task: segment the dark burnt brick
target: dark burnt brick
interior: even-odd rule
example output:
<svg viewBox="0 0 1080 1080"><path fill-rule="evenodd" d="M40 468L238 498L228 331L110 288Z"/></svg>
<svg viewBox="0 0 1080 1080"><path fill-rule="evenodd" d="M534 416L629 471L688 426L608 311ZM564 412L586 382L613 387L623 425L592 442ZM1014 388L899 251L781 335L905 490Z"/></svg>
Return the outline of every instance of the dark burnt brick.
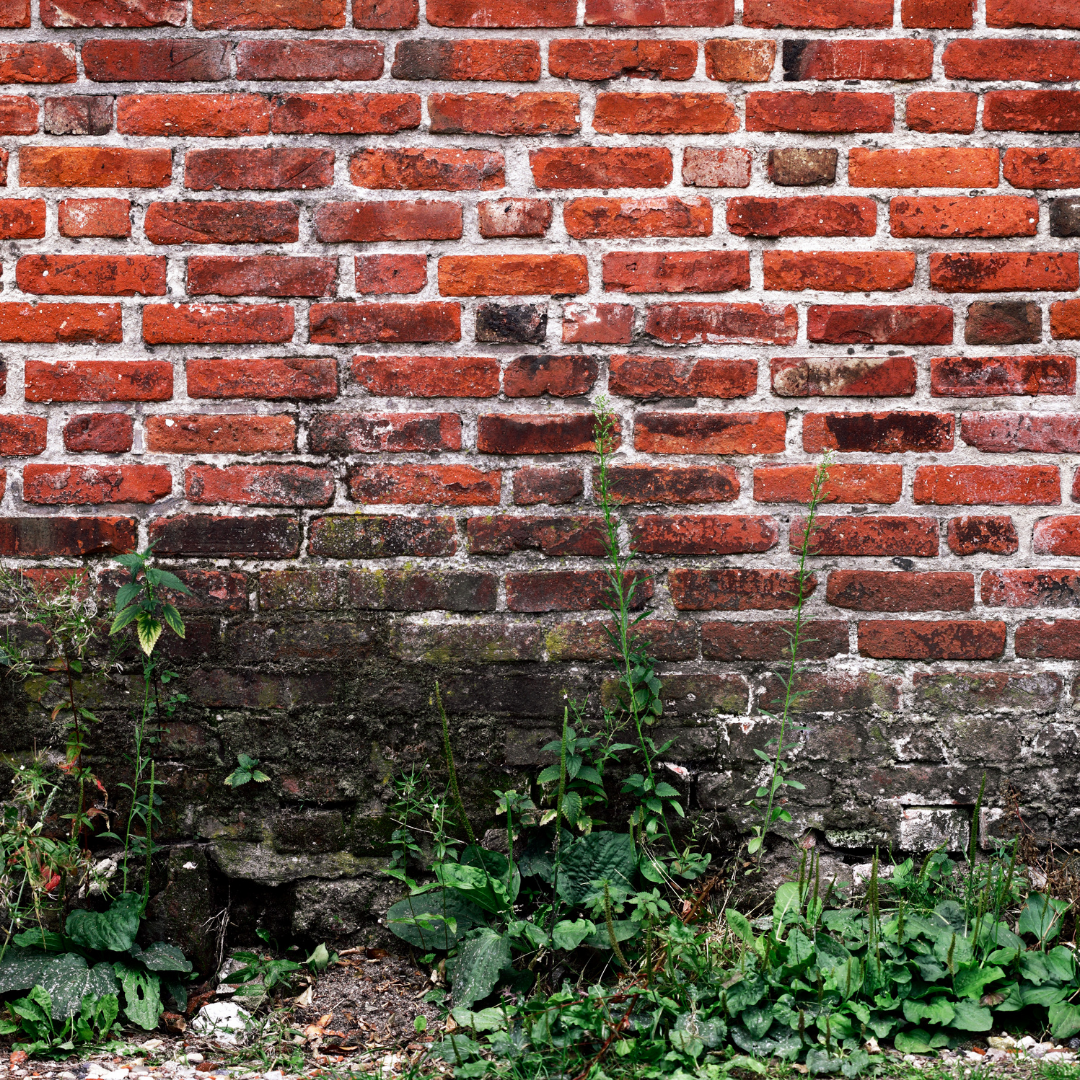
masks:
<svg viewBox="0 0 1080 1080"><path fill-rule="evenodd" d="M112 555L130 552L135 549L137 538L137 524L135 519L127 517L89 517L14 517L0 518L0 555L23 558L46 558L67 557L80 558L92 555Z"/></svg>
<svg viewBox="0 0 1080 1080"><path fill-rule="evenodd" d="M543 657L543 630L532 624L508 624L502 619L494 623L472 622L468 624L431 625L405 624L397 627L396 636L391 641L391 656L404 661L423 661L441 665L465 662L478 662L481 668L460 678L451 673L441 682L444 704L449 713L503 713L520 716L554 715L550 698L517 701L508 693L496 703L490 696L491 683L499 677L487 674L483 669L492 663L539 660ZM519 680L514 692L529 694L528 687ZM560 690L563 695L561 708L565 710L565 690Z"/></svg>
<svg viewBox="0 0 1080 1080"><path fill-rule="evenodd" d="M975 345L1001 345L1036 344L1041 341L1043 323L1041 306L1035 302L1013 301L1001 301L995 302L981 301L969 305L965 329L965 343Z"/></svg>
<svg viewBox="0 0 1080 1080"><path fill-rule="evenodd" d="M259 575L259 608L265 610L291 609L304 610L331 610L343 605L339 598L341 576L337 570L287 570L283 571L262 571Z"/></svg>
<svg viewBox="0 0 1080 1080"><path fill-rule="evenodd" d="M258 667L269 665L308 669L313 664L355 662L370 656L374 648L374 635L369 627L355 621L259 622L232 622L225 629L225 646L233 663Z"/></svg>
<svg viewBox="0 0 1080 1080"><path fill-rule="evenodd" d="M1017 627L1015 639L1015 651L1017 656L1022 658L1080 660L1080 620L1061 619L1048 621L1029 620L1022 623ZM1074 698L1078 691L1074 688Z"/></svg>
<svg viewBox="0 0 1080 1080"><path fill-rule="evenodd" d="M559 355L541 354L515 358L504 371L503 378L504 391L508 397L536 397L546 393L559 398L584 394L592 388L599 370L597 357L585 355Z"/></svg>
<svg viewBox="0 0 1080 1080"><path fill-rule="evenodd" d="M159 556L229 558L292 558L299 554L301 534L300 522L296 517L281 516L228 517L209 514L183 514L168 518L158 518L150 521L148 538L155 543L155 554Z"/></svg>
<svg viewBox="0 0 1080 1080"><path fill-rule="evenodd" d="M796 606L799 588L795 573L790 571L729 568L712 570L676 569L668 573L668 586L675 608L682 610L790 610ZM816 576L811 574L803 581L803 597L809 597L817 586Z"/></svg>
<svg viewBox="0 0 1080 1080"><path fill-rule="evenodd" d="M974 574L963 572L920 573L884 571L835 570L829 574L826 590L826 603L853 610L898 612L935 611L964 611L973 609L975 597Z"/></svg>
<svg viewBox="0 0 1080 1080"><path fill-rule="evenodd" d="M1067 355L1041 356L947 357L932 358L930 363L931 391L934 396L963 397L994 397L1004 395L1071 395L1075 393L1076 379L1076 359Z"/></svg>
<svg viewBox="0 0 1080 1080"><path fill-rule="evenodd" d="M769 150L767 161L767 173L771 182L781 186L810 186L835 183L838 156L838 151L833 149L785 148Z"/></svg>
<svg viewBox="0 0 1080 1080"><path fill-rule="evenodd" d="M124 453L132 449L134 423L133 418L125 413L90 413L73 416L65 425L63 431L64 448L71 452L81 452Z"/></svg>
<svg viewBox="0 0 1080 1080"><path fill-rule="evenodd" d="M537 550L548 556L580 555L589 556L603 556L606 550L604 542L603 520L597 516L527 516L491 515L468 518L466 525L469 553L474 554L503 555L516 551Z"/></svg>
<svg viewBox="0 0 1080 1080"><path fill-rule="evenodd" d="M615 627L612 621L594 621L590 622L562 622L547 634L546 643L549 658L554 661L599 661L615 659L617 655L609 631ZM647 619L635 624L635 635L644 643L649 655L659 660L677 660L696 659L698 653L697 624L692 621Z"/></svg>
<svg viewBox="0 0 1080 1080"><path fill-rule="evenodd" d="M605 570L568 571L555 571L535 571L508 573L506 577L507 606L510 611L540 613L554 611L575 611L603 609L613 602L613 593ZM653 596L653 581L650 575L639 572L625 575L625 584L635 583L630 607L636 610L644 606Z"/></svg>
<svg viewBox="0 0 1080 1080"><path fill-rule="evenodd" d="M701 623L702 654L704 658L729 662L744 661L769 661L790 658L791 636L796 626L792 621L749 622L743 623L724 620ZM849 649L848 625L846 621L813 619L803 623L797 660L823 659L848 653Z"/></svg>
<svg viewBox="0 0 1080 1080"><path fill-rule="evenodd" d="M256 670L230 670L200 669L200 679L192 683L190 697L195 704L213 708L247 708L265 710L285 710L300 706L309 707L333 704L333 683L329 675L265 675Z"/></svg>
<svg viewBox="0 0 1080 1080"><path fill-rule="evenodd" d="M839 413L816 413L805 415L803 422L803 447L807 453L818 454L832 449L843 453L864 452L879 454L944 452L953 450L955 420L951 413L910 412L866 413L843 412Z"/></svg>
<svg viewBox="0 0 1080 1080"><path fill-rule="evenodd" d="M475 341L502 344L541 344L547 335L548 312L546 304L508 304L484 303L477 306L475 324Z"/></svg>
<svg viewBox="0 0 1080 1080"><path fill-rule="evenodd" d="M591 413L561 415L513 414L488 414L479 416L477 426L477 449L482 453L506 454L582 453L594 451L594 419ZM618 436L616 432L614 445L618 446Z"/></svg>
<svg viewBox="0 0 1080 1080"><path fill-rule="evenodd" d="M915 703L918 708L948 714L959 712L979 713L988 711L1017 710L1033 714L1053 711L1060 702L1064 683L1060 675L1050 672L1012 674L1007 672L971 673L967 672L925 673L916 672L914 676Z"/></svg>
<svg viewBox="0 0 1080 1080"><path fill-rule="evenodd" d="M1080 200L1073 198L1059 198L1050 201L1050 235L1057 237L1071 237L1080 236Z"/></svg>
<svg viewBox="0 0 1080 1080"><path fill-rule="evenodd" d="M98 136L109 133L113 126L113 107L114 99L110 96L70 95L72 96L46 98L44 102L43 119L43 129L46 134L56 135Z"/></svg>
<svg viewBox="0 0 1080 1080"><path fill-rule="evenodd" d="M496 608L498 579L496 574L477 571L422 572L407 570L360 571L351 569L346 576L347 601L350 607L372 610L422 611L429 610L463 611L490 611Z"/></svg>
<svg viewBox="0 0 1080 1080"><path fill-rule="evenodd" d="M998 621L948 620L898 620L894 621L864 620L859 623L858 637L860 655L881 659L938 660L978 660L997 659L1003 654L1006 641L1006 623Z"/></svg>
<svg viewBox="0 0 1080 1080"><path fill-rule="evenodd" d="M456 526L452 517L409 517L397 515L358 515L332 515L316 518L311 525L308 545L309 555L333 558L377 558L412 555L417 556L453 555L457 549Z"/></svg>
<svg viewBox="0 0 1080 1080"><path fill-rule="evenodd" d="M868 673L814 672L801 673L795 680L795 690L801 694L795 706L796 713L866 712L878 708L893 712L900 707L901 681ZM768 673L764 679L764 693L756 700L756 711L775 714L784 710L785 688L778 673Z"/></svg>
<svg viewBox="0 0 1080 1080"><path fill-rule="evenodd" d="M519 468L513 474L513 499L517 505L531 505L540 504L559 505L572 502L583 494L584 482L581 470L549 466Z"/></svg>
<svg viewBox="0 0 1080 1080"><path fill-rule="evenodd" d="M1010 569L1004 570L985 571L982 575L980 584L981 598L984 605L1017 608L1071 608L1080 607L1080 571L1067 569Z"/></svg>
<svg viewBox="0 0 1080 1080"><path fill-rule="evenodd" d="M173 572L191 591L190 596L174 590L162 590L161 595L169 602L184 611L227 613L239 613L248 611L247 577L244 573L214 570L176 568ZM130 580L130 575L120 569L106 573L99 581L99 595L111 604L121 586Z"/></svg>
<svg viewBox="0 0 1080 1080"><path fill-rule="evenodd" d="M936 518L880 515L854 516L816 516L809 538L809 553L815 556L898 556L933 557L939 553L938 522ZM790 551L801 552L807 524L807 518L793 518L790 527Z"/></svg>
<svg viewBox="0 0 1080 1080"><path fill-rule="evenodd" d="M650 465L619 465L609 468L610 493L613 502L622 504L673 503L704 503L733 501L738 497L740 486L736 469L726 465L708 466L662 467ZM593 489L598 488L598 470L593 470Z"/></svg>
<svg viewBox="0 0 1080 1080"><path fill-rule="evenodd" d="M962 516L949 519L947 531L947 543L950 550L957 555L969 555L981 553L998 554L1016 554L1019 544L1019 536L1012 518L1006 514L985 516Z"/></svg>
<svg viewBox="0 0 1080 1080"><path fill-rule="evenodd" d="M231 43L224 39L177 39L163 38L144 40L130 39L90 39L82 46L82 59L87 78L99 82L202 82L224 80L230 78L229 63Z"/></svg>

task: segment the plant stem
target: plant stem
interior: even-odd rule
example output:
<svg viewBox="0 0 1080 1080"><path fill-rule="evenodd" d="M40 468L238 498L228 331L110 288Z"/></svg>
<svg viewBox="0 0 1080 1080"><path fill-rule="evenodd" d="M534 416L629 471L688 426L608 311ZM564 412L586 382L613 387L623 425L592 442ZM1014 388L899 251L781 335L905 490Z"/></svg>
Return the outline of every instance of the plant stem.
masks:
<svg viewBox="0 0 1080 1080"><path fill-rule="evenodd" d="M465 830L470 843L475 845L476 838L465 810L458 783L450 738L448 719L442 699L439 685L436 680L435 687L435 698L441 722L445 756L451 793L462 824Z"/></svg>

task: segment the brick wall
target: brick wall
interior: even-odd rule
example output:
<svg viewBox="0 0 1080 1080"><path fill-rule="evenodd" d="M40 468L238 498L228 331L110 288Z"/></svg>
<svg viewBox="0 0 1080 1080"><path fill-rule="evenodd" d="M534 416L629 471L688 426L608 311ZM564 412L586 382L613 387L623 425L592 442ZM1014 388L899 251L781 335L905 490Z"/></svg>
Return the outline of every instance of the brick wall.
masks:
<svg viewBox="0 0 1080 1080"><path fill-rule="evenodd" d="M0 125L7 185L0 200L3 491L0 554L21 564L87 565L108 595L102 555L148 542L193 585L189 638L176 652L194 702L170 731L175 839L214 842L219 868L270 883L357 876L339 860L376 853L387 778L403 759L431 751L429 687L441 671L477 791L531 765L560 716L563 690L595 699L607 677L589 400L610 394L622 435L613 479L652 612L642 629L663 663L673 756L690 768L693 801L738 825L774 704L799 532L815 461L836 454L817 543L797 818L842 848L962 826L985 770L991 808L1009 777L1038 826L1077 842L1075 684L1080 653L1080 490L1075 341L1080 338L1080 7L1068 0L798 0L396 0L111 0L1 0ZM218 783L241 748L271 763L276 783L242 808ZM323 852L300 873L281 868L295 850Z"/></svg>

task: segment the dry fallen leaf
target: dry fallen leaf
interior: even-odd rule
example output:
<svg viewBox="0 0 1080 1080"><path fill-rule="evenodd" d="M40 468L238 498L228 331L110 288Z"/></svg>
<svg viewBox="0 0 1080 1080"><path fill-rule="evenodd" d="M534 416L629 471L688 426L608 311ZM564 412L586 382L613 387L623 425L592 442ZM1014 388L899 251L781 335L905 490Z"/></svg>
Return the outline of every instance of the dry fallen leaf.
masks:
<svg viewBox="0 0 1080 1080"><path fill-rule="evenodd" d="M295 1004L302 1007L308 1007L312 1004L314 996L314 985L309 984L299 996L295 1000Z"/></svg>

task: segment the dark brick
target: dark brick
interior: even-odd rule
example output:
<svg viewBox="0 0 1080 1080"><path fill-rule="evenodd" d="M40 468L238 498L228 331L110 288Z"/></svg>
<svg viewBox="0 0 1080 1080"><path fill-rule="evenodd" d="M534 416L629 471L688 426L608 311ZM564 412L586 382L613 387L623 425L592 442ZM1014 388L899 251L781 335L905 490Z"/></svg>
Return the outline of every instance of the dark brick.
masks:
<svg viewBox="0 0 1080 1080"><path fill-rule="evenodd" d="M785 148L770 150L767 159L767 173L772 183L783 186L809 186L835 183L838 156L838 151L834 149Z"/></svg>
<svg viewBox="0 0 1080 1080"><path fill-rule="evenodd" d="M154 519L149 526L149 538L155 545L155 555L222 558L291 558L299 554L301 531L299 519L292 517L228 517L209 514L184 514L169 518Z"/></svg>
<svg viewBox="0 0 1080 1080"><path fill-rule="evenodd" d="M468 611L492 611L496 607L498 578L495 574L476 571L420 572L408 570L387 570L373 571L350 570L347 575L347 602L350 607L372 610L422 611L427 610Z"/></svg>
<svg viewBox="0 0 1080 1080"><path fill-rule="evenodd" d="M1038 303L1019 301L980 301L969 305L965 328L965 340L968 345L1000 345L1037 344L1041 341L1043 324L1041 307Z"/></svg>
<svg viewBox="0 0 1080 1080"><path fill-rule="evenodd" d="M316 518L311 524L308 548L310 555L334 558L377 558L409 555L422 556L451 555L457 550L455 519L448 517L415 518L396 515L335 515Z"/></svg>
<svg viewBox="0 0 1080 1080"><path fill-rule="evenodd" d="M541 344L546 338L548 316L546 304L510 304L484 303L477 306L475 328L475 341L504 344Z"/></svg>

